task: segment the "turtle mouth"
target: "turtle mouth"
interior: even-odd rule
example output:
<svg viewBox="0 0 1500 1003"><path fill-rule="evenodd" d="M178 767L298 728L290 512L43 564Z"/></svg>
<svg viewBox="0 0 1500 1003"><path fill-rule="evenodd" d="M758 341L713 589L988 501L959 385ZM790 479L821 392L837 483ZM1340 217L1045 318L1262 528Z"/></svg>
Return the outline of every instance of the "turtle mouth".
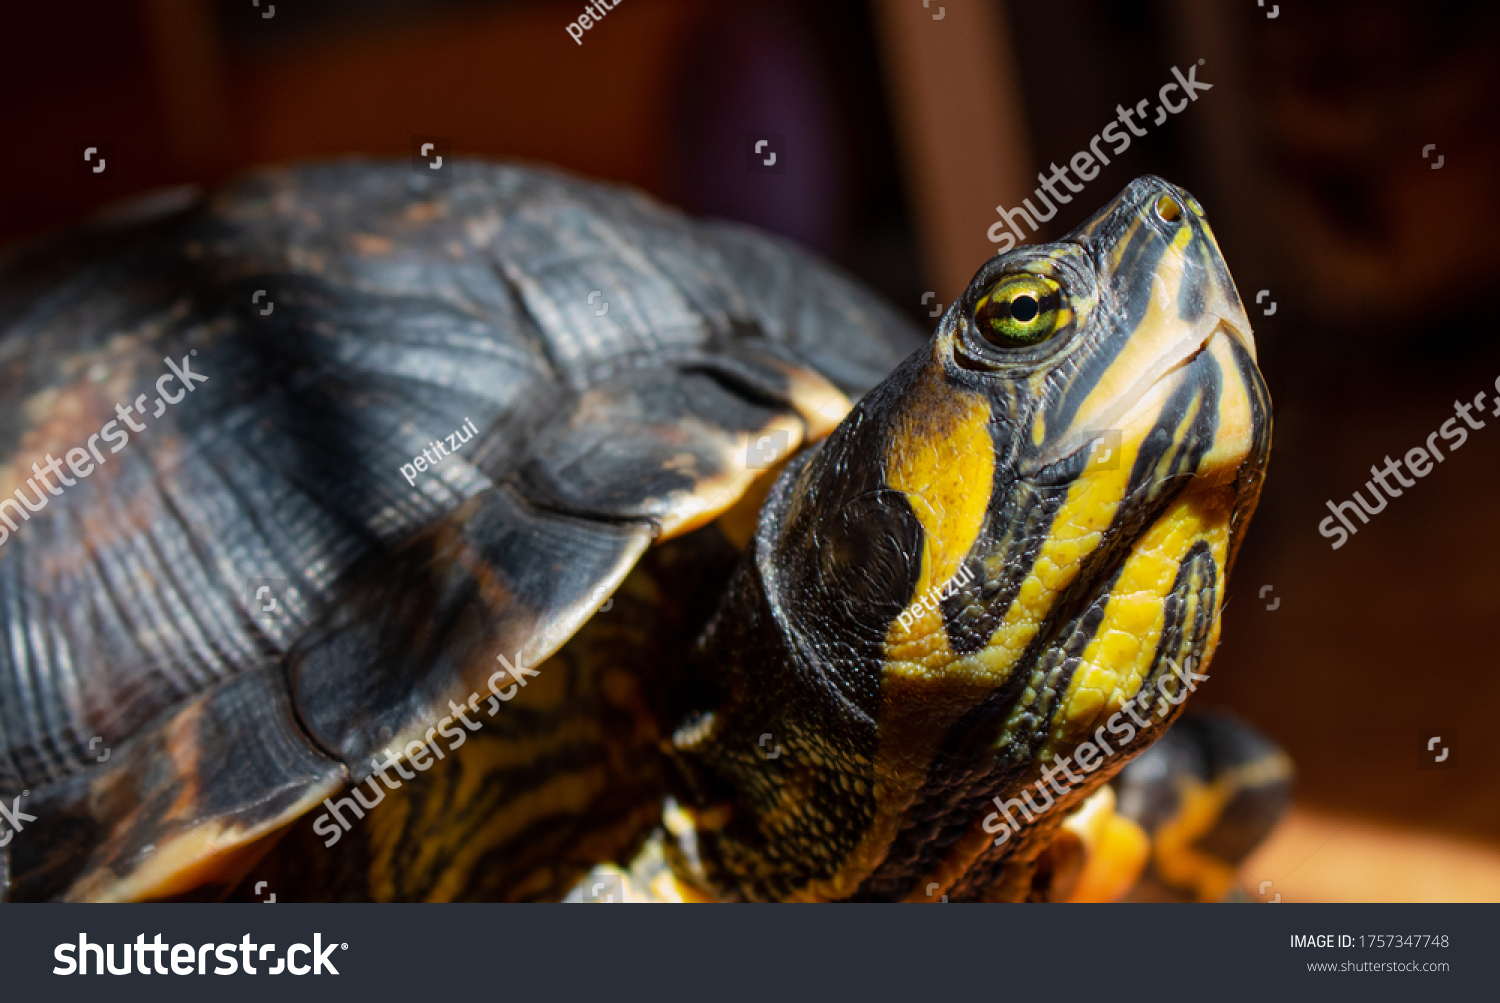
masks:
<svg viewBox="0 0 1500 1003"><path fill-rule="evenodd" d="M1106 429L1116 429L1133 424L1146 400L1158 386L1176 378L1205 352L1211 349L1216 339L1225 339L1225 344L1237 344L1254 360L1256 352L1249 325L1244 319L1214 314L1206 317L1159 356L1114 403L1092 418L1089 428L1076 429L1041 451L1032 460L1032 474L1045 470L1090 448Z"/></svg>

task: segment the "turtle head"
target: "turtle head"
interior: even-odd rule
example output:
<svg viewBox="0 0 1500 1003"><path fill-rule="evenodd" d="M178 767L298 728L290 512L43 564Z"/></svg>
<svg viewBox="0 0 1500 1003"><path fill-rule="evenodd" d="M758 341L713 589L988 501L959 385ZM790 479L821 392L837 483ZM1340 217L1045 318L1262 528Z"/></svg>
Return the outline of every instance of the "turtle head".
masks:
<svg viewBox="0 0 1500 1003"><path fill-rule="evenodd" d="M693 870L721 896L757 898L1027 898L1052 831L1075 807L1162 732L1200 679L1217 640L1226 572L1258 495L1269 447L1270 409L1246 313L1200 205L1181 189L1149 176L1138 180L1061 242L1016 249L986 262L928 343L858 403L820 449L793 462L767 497L754 542L698 652L699 668L717 687L707 710L679 731L675 753L697 822Z"/></svg>

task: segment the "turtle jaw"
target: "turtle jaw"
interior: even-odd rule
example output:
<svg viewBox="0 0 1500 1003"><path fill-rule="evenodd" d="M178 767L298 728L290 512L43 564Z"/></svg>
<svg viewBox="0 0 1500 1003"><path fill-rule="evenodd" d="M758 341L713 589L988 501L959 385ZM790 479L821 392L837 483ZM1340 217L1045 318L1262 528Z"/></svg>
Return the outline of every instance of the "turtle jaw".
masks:
<svg viewBox="0 0 1500 1003"><path fill-rule="evenodd" d="M1202 369L1186 373L1206 351L1244 383L1261 377L1254 365L1254 338L1243 333L1249 325L1237 326L1232 318L1212 316L1193 326L1139 374L1132 385L1077 417L1068 430L1024 462L1021 474L1033 477L1079 452L1093 449L1103 430L1120 431L1140 426L1143 418L1152 418L1160 406L1160 391L1173 389L1185 380L1204 379ZM1221 408L1221 419L1230 419L1241 432L1248 432L1256 419L1247 406L1231 413ZM1248 368L1243 367L1237 356L1242 354L1248 359ZM1247 391L1237 395L1242 401L1252 395ZM1241 453L1249 453L1248 441Z"/></svg>
<svg viewBox="0 0 1500 1003"><path fill-rule="evenodd" d="M1066 266L1078 307L1080 334L1062 348L1070 358L1069 367L1056 366L1046 382L1032 380L1032 396L1042 403L1029 423L1035 448L1023 458L1022 471L1030 476L1089 446L1102 433L1119 430L1146 397L1210 350L1243 382L1259 381L1253 330L1214 233L1192 195L1158 178L1146 177L1134 182L1111 204L1056 245L1044 245L1032 253ZM1216 343L1225 338L1240 349L1246 364ZM1266 416L1244 414L1238 424L1246 428ZM1265 398L1263 382L1257 391L1248 387L1242 396Z"/></svg>

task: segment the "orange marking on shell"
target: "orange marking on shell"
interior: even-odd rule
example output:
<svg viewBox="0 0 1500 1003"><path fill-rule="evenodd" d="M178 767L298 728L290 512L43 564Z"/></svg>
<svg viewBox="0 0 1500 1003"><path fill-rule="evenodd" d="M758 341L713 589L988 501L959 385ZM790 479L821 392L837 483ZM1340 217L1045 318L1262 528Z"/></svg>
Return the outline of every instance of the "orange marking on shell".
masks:
<svg viewBox="0 0 1500 1003"><path fill-rule="evenodd" d="M47 453L64 462L59 470L73 480L78 478L66 464L66 451L76 447L88 451L88 439L116 417L115 402L129 406L140 393L147 393L147 415L132 414L138 423L149 424L157 394L153 385L136 378L135 360L122 364L107 353L91 353L76 357L78 376L69 383L49 387L31 396L23 407L31 423L22 435L14 453L0 464L0 496L7 496L26 485L28 478L35 478L32 463L45 469ZM88 462L94 465L90 478L110 469L110 461L117 455L110 452L111 444L101 439L95 443L105 462L101 467L90 452ZM93 383L84 375L94 363L108 366L112 376L102 383ZM55 485L62 483L51 473L47 477ZM137 384L143 388L132 393ZM39 481L36 486L45 492Z"/></svg>
<svg viewBox="0 0 1500 1003"><path fill-rule="evenodd" d="M446 204L438 201L413 203L406 209L405 216L407 221L415 223L426 223L433 220L447 217L448 211Z"/></svg>
<svg viewBox="0 0 1500 1003"><path fill-rule="evenodd" d="M357 233L350 236L349 241L358 255L375 256L390 254L394 249L394 244L389 238L371 234Z"/></svg>

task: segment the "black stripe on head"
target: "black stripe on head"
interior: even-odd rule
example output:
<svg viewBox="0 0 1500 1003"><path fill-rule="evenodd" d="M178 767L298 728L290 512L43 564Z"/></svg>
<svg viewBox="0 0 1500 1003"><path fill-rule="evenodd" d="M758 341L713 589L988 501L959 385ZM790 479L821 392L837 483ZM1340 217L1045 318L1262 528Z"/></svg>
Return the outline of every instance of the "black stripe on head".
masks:
<svg viewBox="0 0 1500 1003"><path fill-rule="evenodd" d="M1152 675L1160 674L1166 658L1180 658L1204 650L1217 606L1218 570L1208 542L1200 539L1190 547L1182 560L1171 592L1164 603L1163 626L1152 667Z"/></svg>
<svg viewBox="0 0 1500 1003"><path fill-rule="evenodd" d="M1050 533L1054 518L1067 496L1068 483L1040 486L1014 480L1014 473L997 469L988 521L964 566L971 580L942 601L943 619L950 650L959 657L976 653L988 645L995 631L1000 627L1026 579L1032 574L1036 559ZM1078 457L1081 466L1087 456Z"/></svg>
<svg viewBox="0 0 1500 1003"><path fill-rule="evenodd" d="M1088 334L1080 352L1076 353L1073 368L1065 389L1047 410L1046 419L1049 429L1066 426L1117 359L1148 312L1158 269L1170 245L1171 235L1164 235L1145 220L1126 217L1101 228L1092 238L1096 242L1091 246L1098 267L1110 270L1100 275L1099 301L1094 312L1094 325L1108 324ZM1116 231L1129 232L1126 245L1120 252L1118 264L1110 268L1111 248Z"/></svg>

